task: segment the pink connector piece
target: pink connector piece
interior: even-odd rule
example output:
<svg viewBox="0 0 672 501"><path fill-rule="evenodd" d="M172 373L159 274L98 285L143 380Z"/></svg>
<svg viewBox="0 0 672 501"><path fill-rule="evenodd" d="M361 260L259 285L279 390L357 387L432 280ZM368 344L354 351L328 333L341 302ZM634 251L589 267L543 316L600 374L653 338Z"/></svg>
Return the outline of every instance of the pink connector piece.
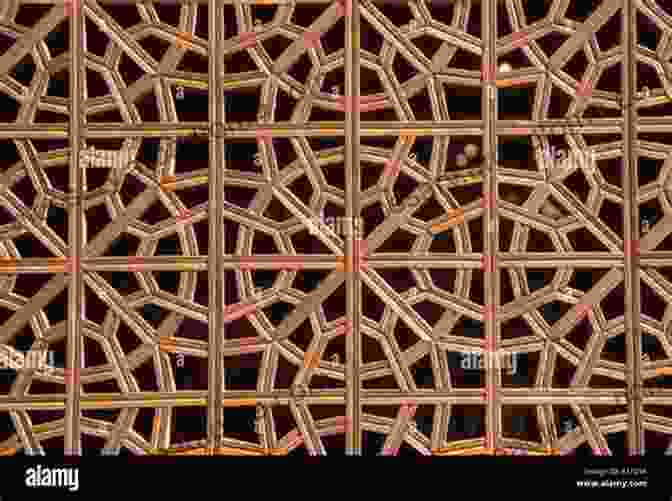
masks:
<svg viewBox="0 0 672 501"><path fill-rule="evenodd" d="M512 33L513 43L513 48L520 48L525 46L529 44L529 40L528 36L524 33L520 32L514 32L516 33Z"/></svg>
<svg viewBox="0 0 672 501"><path fill-rule="evenodd" d="M496 269L496 255L483 255L481 258L481 264L483 269L485 273L493 273Z"/></svg>
<svg viewBox="0 0 672 501"><path fill-rule="evenodd" d="M589 81L582 81L578 86L576 90L576 92L578 97L589 97L592 93L592 87Z"/></svg>
<svg viewBox="0 0 672 501"><path fill-rule="evenodd" d="M241 346L246 345L250 345L255 344L258 342L258 338L253 337L249 337L247 338L240 338L237 340L238 342Z"/></svg>
<svg viewBox="0 0 672 501"><path fill-rule="evenodd" d="M64 272L67 273L71 274L77 271L81 268L81 262L79 258L67 257L64 263Z"/></svg>
<svg viewBox="0 0 672 501"><path fill-rule="evenodd" d="M239 354L253 354L259 352L260 350L258 347L254 346L243 346L245 347L241 347L238 351Z"/></svg>
<svg viewBox="0 0 672 501"><path fill-rule="evenodd" d="M255 47L257 43L257 37L256 33L252 32L244 32L240 34L241 45L244 49Z"/></svg>
<svg viewBox="0 0 672 501"><path fill-rule="evenodd" d="M489 303L484 304L484 321L487 323L495 321L496 308L495 304ZM495 347L490 345L494 340L488 340L487 349L492 349Z"/></svg>
<svg viewBox="0 0 672 501"><path fill-rule="evenodd" d="M641 252L641 245L639 240L626 240L624 244L624 248L626 257L630 257L639 256Z"/></svg>
<svg viewBox="0 0 672 501"><path fill-rule="evenodd" d="M288 443L287 448L289 449L300 446L303 442L303 438L299 431L295 430L294 430L287 435Z"/></svg>
<svg viewBox="0 0 672 501"><path fill-rule="evenodd" d="M383 178L393 177L399 174L401 170L401 162L398 160L388 160L385 165L385 170L383 176Z"/></svg>
<svg viewBox="0 0 672 501"><path fill-rule="evenodd" d="M348 423L349 425L349 419L346 417L348 416L340 416L336 417L336 425L339 426L346 426Z"/></svg>
<svg viewBox="0 0 672 501"><path fill-rule="evenodd" d="M495 199L494 194L493 194L489 192L484 192L483 197L481 200L481 205L484 209L493 208L494 208L495 204Z"/></svg>
<svg viewBox="0 0 672 501"><path fill-rule="evenodd" d="M494 79L495 73L496 73L493 66L491 65L482 64L481 69L481 77L483 82L488 82Z"/></svg>
<svg viewBox="0 0 672 501"><path fill-rule="evenodd" d="M255 131L255 136L259 144L263 144L267 147L272 147L272 131L268 129L260 129Z"/></svg>
<svg viewBox="0 0 672 501"><path fill-rule="evenodd" d="M338 431L341 431L347 433L350 429L350 420L345 416L340 416L336 418L336 424Z"/></svg>
<svg viewBox="0 0 672 501"><path fill-rule="evenodd" d="M400 416L406 418L413 418L418 409L418 405L413 404L403 403L400 408Z"/></svg>
<svg viewBox="0 0 672 501"><path fill-rule="evenodd" d="M193 216L193 212L189 209L178 209L176 212L176 220L178 224L186 224Z"/></svg>
<svg viewBox="0 0 672 501"><path fill-rule="evenodd" d="M361 96L357 98L354 96L336 96L339 111L342 111L348 113L355 112L359 113L364 112L373 111L385 108L386 104L386 96Z"/></svg>
<svg viewBox="0 0 672 501"><path fill-rule="evenodd" d="M80 0L64 0L64 4L65 12L66 16L70 17L71 16L77 15L79 11L79 6Z"/></svg>
<svg viewBox="0 0 672 501"><path fill-rule="evenodd" d="M356 239L354 249L356 257L360 259L366 259L368 256L368 244L366 240L362 239Z"/></svg>
<svg viewBox="0 0 672 501"><path fill-rule="evenodd" d="M241 257L239 263L240 269L243 270L253 270L257 268L257 264L255 259L252 257Z"/></svg>
<svg viewBox="0 0 672 501"><path fill-rule="evenodd" d="M306 48L318 48L320 40L322 33L316 32L306 31L308 32L303 33L302 38L303 43Z"/></svg>
<svg viewBox="0 0 672 501"><path fill-rule="evenodd" d="M237 340L239 344L240 348L240 354L256 353L258 351L257 344L260 341L256 338L250 337L252 338L241 338Z"/></svg>
<svg viewBox="0 0 672 501"><path fill-rule="evenodd" d="M350 321L346 321L335 330L335 335L337 336L350 334L351 330L351 325Z"/></svg>
<svg viewBox="0 0 672 501"><path fill-rule="evenodd" d="M356 272L365 271L368 269L368 244L366 240L362 239L357 239L354 243L354 252L355 264Z"/></svg>
<svg viewBox="0 0 672 501"><path fill-rule="evenodd" d="M64 373L65 385L78 385L80 382L80 368L70 369L65 368Z"/></svg>
<svg viewBox="0 0 672 501"><path fill-rule="evenodd" d="M348 17L352 16L352 0L336 0L337 7L337 11L339 16L344 17L342 16Z"/></svg>
<svg viewBox="0 0 672 501"><path fill-rule="evenodd" d="M251 314L257 310L257 305L255 304L238 303L227 306L224 313L224 321L229 322Z"/></svg>
<svg viewBox="0 0 672 501"><path fill-rule="evenodd" d="M140 256L129 256L128 259L128 266L129 272L138 272L142 271L142 266L144 263L144 258Z"/></svg>
<svg viewBox="0 0 672 501"><path fill-rule="evenodd" d="M581 321L584 317L588 316L588 319L592 319L593 312L592 310L592 306L588 304L581 304L576 305L576 315L577 321Z"/></svg>
<svg viewBox="0 0 672 501"><path fill-rule="evenodd" d="M337 104L338 110L347 113L352 113L354 106L354 101L352 96L337 96Z"/></svg>
<svg viewBox="0 0 672 501"><path fill-rule="evenodd" d="M378 111L376 110L384 109L387 105L387 99L385 95L375 95L371 96L361 96L359 100L359 107L358 111L361 112Z"/></svg>

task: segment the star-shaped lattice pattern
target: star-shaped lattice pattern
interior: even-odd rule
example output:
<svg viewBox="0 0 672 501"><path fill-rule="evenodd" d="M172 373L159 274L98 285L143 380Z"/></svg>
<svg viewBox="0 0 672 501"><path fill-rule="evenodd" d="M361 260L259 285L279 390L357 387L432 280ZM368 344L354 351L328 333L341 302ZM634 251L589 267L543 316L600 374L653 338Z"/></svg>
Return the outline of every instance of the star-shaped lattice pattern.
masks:
<svg viewBox="0 0 672 501"><path fill-rule="evenodd" d="M68 454L286 455L291 453L412 454L612 454L670 450L670 267L670 36L670 14L652 1L337 1L333 3L207 1L177 4L73 0L52 5L9 2L0 7L0 131L3 155L0 176L0 356L8 366L0 383L0 449L7 454L64 450Z"/></svg>

